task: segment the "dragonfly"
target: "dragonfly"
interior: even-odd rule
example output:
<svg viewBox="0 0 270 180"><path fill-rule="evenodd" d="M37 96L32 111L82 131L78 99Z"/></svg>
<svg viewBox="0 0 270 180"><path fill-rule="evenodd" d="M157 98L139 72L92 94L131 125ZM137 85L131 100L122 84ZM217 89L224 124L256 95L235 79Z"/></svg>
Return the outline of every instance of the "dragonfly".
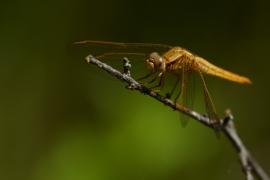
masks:
<svg viewBox="0 0 270 180"><path fill-rule="evenodd" d="M217 137L219 138L220 124L220 120L217 114L203 75L204 74L215 76L235 82L245 84L252 84L251 80L248 78L231 72L214 65L202 58L193 54L187 50L178 46L173 46L158 44L136 43L123 43L99 41L86 40L82 41L78 41L71 44L67 47L67 51L75 55L79 54L85 57L91 54L97 59L104 60L105 62L119 63L123 57L132 58L131 65L144 62L139 68L145 68L148 72L139 78L139 82L145 79L153 78L149 81L141 84L152 84L158 81L158 84L152 87L150 87L156 91L162 91L165 85L165 77L170 75L170 78L176 79L175 83L168 97L170 97L175 92L177 85L181 82L181 87L176 97L175 101L187 109L193 110L195 89L195 73L198 73L202 83L206 111L209 121L213 127ZM183 111L180 110L180 118L182 126L186 126L189 120L188 116L184 115Z"/></svg>

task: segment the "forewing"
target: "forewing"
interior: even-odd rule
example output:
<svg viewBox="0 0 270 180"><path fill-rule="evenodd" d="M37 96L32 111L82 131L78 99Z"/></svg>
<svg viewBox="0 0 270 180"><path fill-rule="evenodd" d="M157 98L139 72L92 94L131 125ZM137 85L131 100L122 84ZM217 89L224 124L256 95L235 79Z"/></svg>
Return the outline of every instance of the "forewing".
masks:
<svg viewBox="0 0 270 180"><path fill-rule="evenodd" d="M142 77L149 73L145 64L148 57L152 52L158 52L159 54L163 54L172 48L172 46L163 45L159 44L134 43L122 43L110 42L96 41L87 40L75 42L67 46L66 50L70 54L80 57L84 58L89 55L93 55L96 58L118 70L122 72L123 70L123 65L122 58L127 57L131 64L131 76L135 79Z"/></svg>
<svg viewBox="0 0 270 180"><path fill-rule="evenodd" d="M182 66L182 87L180 97L180 105L181 105L185 108L183 109L193 110L194 101L195 91L195 72L192 68L192 61L187 61L189 62L184 62ZM182 110L181 112L180 110L180 117L181 123L183 127L186 126L189 120L189 116L185 115Z"/></svg>
<svg viewBox="0 0 270 180"><path fill-rule="evenodd" d="M91 54L92 55L97 57L98 56L102 58L106 58L108 56L113 56L119 54L124 55L122 54L130 55L135 54L140 54L149 56L150 53L155 52L162 54L174 47L166 45L158 44L136 43L122 43L110 42L98 41L84 40L86 41L82 41L74 42L67 46L67 52L76 56L85 57Z"/></svg>

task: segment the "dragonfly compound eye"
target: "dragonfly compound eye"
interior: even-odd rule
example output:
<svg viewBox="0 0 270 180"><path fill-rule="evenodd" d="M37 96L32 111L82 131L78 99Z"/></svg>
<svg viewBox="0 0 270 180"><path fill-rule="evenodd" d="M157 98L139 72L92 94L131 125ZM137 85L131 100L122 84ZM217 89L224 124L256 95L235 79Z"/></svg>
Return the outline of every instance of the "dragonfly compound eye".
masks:
<svg viewBox="0 0 270 180"><path fill-rule="evenodd" d="M160 68L163 63L162 62L163 60L162 59L157 52L154 52L150 54L149 57L146 62L148 70L151 72L155 72L160 70L162 68Z"/></svg>
<svg viewBox="0 0 270 180"><path fill-rule="evenodd" d="M149 61L152 62L156 71L161 71L159 70L164 71L165 69L165 63L163 59L157 52L154 52L150 54L149 57Z"/></svg>

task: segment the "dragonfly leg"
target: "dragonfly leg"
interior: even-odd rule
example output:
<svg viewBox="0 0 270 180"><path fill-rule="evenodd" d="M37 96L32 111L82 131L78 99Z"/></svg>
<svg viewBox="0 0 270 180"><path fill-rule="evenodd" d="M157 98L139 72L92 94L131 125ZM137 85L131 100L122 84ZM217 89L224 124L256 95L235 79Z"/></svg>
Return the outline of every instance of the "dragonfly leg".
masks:
<svg viewBox="0 0 270 180"><path fill-rule="evenodd" d="M140 80L146 79L151 76L157 73L156 71L154 72L152 72L150 73L144 77L138 79L137 81L142 81Z"/></svg>
<svg viewBox="0 0 270 180"><path fill-rule="evenodd" d="M180 75L174 73L170 73L171 75L177 78L177 80L171 92L172 93L167 93L166 97L170 99L176 88L180 80L182 79ZM176 99L180 96L181 90L180 92L176 97L175 101L176 103Z"/></svg>
<svg viewBox="0 0 270 180"><path fill-rule="evenodd" d="M154 82L159 78L161 78L164 73L165 72L160 72L162 73L158 73L160 74L151 80L152 81L146 82L141 83L139 84L145 85L150 84ZM152 73L151 73L144 77L139 79L138 81L143 80L141 79L145 79L157 73L157 71L156 71ZM157 86L155 87L157 87L161 86L159 85Z"/></svg>
<svg viewBox="0 0 270 180"><path fill-rule="evenodd" d="M152 81L141 83L143 85L150 84L156 81L159 77L160 76L156 76L156 77L151 80Z"/></svg>
<svg viewBox="0 0 270 180"><path fill-rule="evenodd" d="M165 72L163 72L158 75L160 76L158 76L152 80L153 82L158 78L160 77L160 80L158 85L148 88L151 89L158 88L159 86L159 89L152 90L156 92L162 91L164 87L165 77Z"/></svg>
<svg viewBox="0 0 270 180"><path fill-rule="evenodd" d="M179 80L178 78L171 92L169 93L167 93L167 98L169 98L169 100L172 96L179 82Z"/></svg>

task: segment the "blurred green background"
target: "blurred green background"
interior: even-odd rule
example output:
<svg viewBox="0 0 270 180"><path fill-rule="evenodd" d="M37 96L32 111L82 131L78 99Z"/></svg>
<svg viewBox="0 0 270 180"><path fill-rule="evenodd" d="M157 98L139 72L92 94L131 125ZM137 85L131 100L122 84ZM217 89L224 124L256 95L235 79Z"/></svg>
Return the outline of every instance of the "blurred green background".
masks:
<svg viewBox="0 0 270 180"><path fill-rule="evenodd" d="M0 33L0 80L1 84L0 123L0 175L2 180L83 180L132 179L136 180L213 179L244 179L238 159L237 153L222 132L220 141L216 139L213 131L191 119L187 127L182 129L178 113L154 100L135 91L126 90L125 85L92 77L86 70L84 59L75 58L65 51L66 46L74 41L86 39L123 42L155 43L181 46L201 56L216 65L248 77L253 81L254 85L242 85L214 77L205 76L208 88L220 117L224 117L224 110L228 108L232 110L239 135L250 152L269 175L270 171L269 100L269 75L270 19L270 1L212 1L208 0L176 1L128 1L124 0L110 1L63 1L55 0L41 1L27 0L25 1L2 1L0 15L1 24ZM205 111L201 86L196 86L197 91L194 109L203 114Z"/></svg>

